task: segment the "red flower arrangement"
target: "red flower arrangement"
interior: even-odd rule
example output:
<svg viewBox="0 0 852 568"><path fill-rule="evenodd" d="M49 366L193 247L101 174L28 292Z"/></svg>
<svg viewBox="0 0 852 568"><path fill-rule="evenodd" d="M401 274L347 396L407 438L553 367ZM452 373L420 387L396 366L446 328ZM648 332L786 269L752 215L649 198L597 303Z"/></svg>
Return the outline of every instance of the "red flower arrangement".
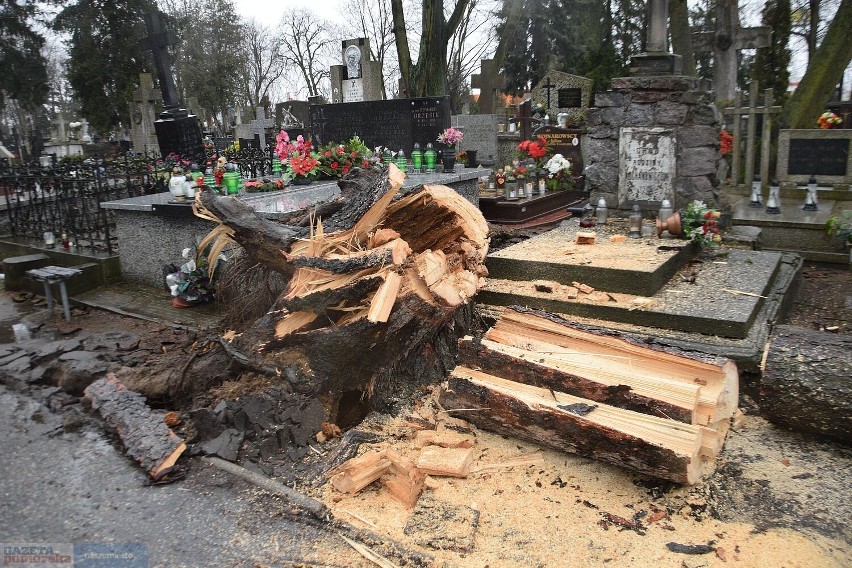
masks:
<svg viewBox="0 0 852 568"><path fill-rule="evenodd" d="M732 152L733 138L731 134L727 131L723 129L720 133L720 152L721 156L726 156Z"/></svg>
<svg viewBox="0 0 852 568"><path fill-rule="evenodd" d="M525 159L532 158L537 162L543 159L547 152L547 139L543 136L538 136L535 141L525 140L518 145L518 150L521 155L521 159Z"/></svg>

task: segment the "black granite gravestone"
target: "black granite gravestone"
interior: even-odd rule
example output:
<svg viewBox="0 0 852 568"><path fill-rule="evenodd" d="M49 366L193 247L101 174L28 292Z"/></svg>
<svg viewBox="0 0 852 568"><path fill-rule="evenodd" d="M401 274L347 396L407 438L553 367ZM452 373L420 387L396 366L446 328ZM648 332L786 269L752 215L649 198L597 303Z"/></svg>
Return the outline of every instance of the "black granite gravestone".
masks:
<svg viewBox="0 0 852 568"><path fill-rule="evenodd" d="M850 139L840 139L790 138L787 174L826 176L846 176L850 173L846 172L850 147Z"/></svg>
<svg viewBox="0 0 852 568"><path fill-rule="evenodd" d="M319 145L331 142L343 142L356 135L369 147L385 146L393 150L403 149L409 156L415 142L423 148L430 142L437 146L437 136L450 125L450 106L449 97L431 97L424 98L315 105L311 105L311 129L314 143Z"/></svg>

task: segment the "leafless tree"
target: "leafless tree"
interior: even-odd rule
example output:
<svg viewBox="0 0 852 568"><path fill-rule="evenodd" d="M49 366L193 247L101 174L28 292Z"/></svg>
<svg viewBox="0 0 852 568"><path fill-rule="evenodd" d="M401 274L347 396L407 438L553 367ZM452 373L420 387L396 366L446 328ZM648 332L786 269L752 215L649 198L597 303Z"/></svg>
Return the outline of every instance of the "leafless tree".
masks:
<svg viewBox="0 0 852 568"><path fill-rule="evenodd" d="M308 96L327 94L328 90L324 85L328 80L332 54L337 43L337 33L330 24L306 9L289 9L283 16L279 26L279 34L277 40L281 43L283 56L286 64L295 67L306 87Z"/></svg>
<svg viewBox="0 0 852 568"><path fill-rule="evenodd" d="M257 107L265 96L271 99L276 95L278 83L285 75L287 70L281 38L274 32L271 26L266 26L254 20L246 23L242 48L244 55L244 91L245 103L252 108Z"/></svg>

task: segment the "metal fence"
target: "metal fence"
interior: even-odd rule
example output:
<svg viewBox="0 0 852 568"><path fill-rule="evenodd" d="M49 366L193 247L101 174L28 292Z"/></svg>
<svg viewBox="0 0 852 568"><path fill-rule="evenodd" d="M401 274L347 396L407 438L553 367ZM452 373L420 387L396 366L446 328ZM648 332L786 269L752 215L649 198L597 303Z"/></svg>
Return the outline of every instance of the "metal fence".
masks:
<svg viewBox="0 0 852 568"><path fill-rule="evenodd" d="M113 254L117 252L114 234L115 221L112 213L99 207L104 202L168 191L168 183L173 167L187 168L193 165L201 170L214 167L219 156L217 152L207 156L205 162L169 157L127 154L116 158L105 159L96 157L83 160L52 160L45 164L13 164L6 160L0 160L0 203L5 202L8 232L13 236L43 241L45 233L51 232L58 241L62 234L66 235L76 249ZM227 160L235 164L243 177L252 178L272 175L271 154L258 149L246 148L238 152L226 155Z"/></svg>
<svg viewBox="0 0 852 568"><path fill-rule="evenodd" d="M167 190L169 163L145 156L128 156L106 160L92 157L84 161L67 160L53 161L47 164L12 164L7 161L0 161L0 192L5 203L8 230L12 236L42 241L48 232L54 234L57 242L64 233L77 250L87 249L93 252L115 253L114 220L109 212L99 206L104 202L158 192Z"/></svg>

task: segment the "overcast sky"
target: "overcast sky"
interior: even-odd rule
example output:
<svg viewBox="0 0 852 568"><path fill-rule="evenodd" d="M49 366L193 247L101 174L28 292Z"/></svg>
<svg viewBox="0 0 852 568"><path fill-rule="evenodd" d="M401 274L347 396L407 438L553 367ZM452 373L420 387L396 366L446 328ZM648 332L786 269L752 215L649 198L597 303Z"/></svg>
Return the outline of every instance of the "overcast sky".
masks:
<svg viewBox="0 0 852 568"><path fill-rule="evenodd" d="M303 0L235 0L236 11L245 18L252 18L266 25L277 24L285 10L292 8L306 8L318 16L336 23L343 23L340 0L311 0L307 2Z"/></svg>

